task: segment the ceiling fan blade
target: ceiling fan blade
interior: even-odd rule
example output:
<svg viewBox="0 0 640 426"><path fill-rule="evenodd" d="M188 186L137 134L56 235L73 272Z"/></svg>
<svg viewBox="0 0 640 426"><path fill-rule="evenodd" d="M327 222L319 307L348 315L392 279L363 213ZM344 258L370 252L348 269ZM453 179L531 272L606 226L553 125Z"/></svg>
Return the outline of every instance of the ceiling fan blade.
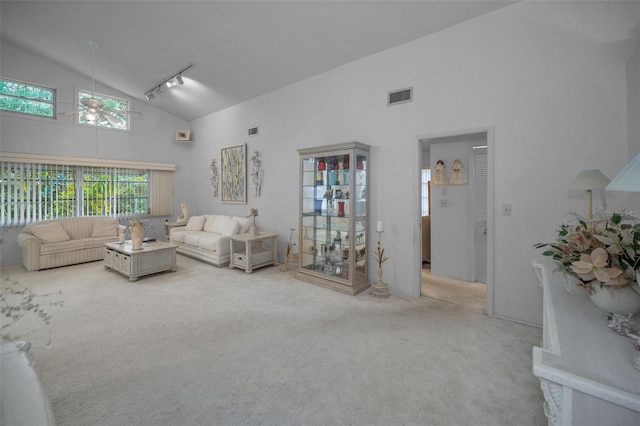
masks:
<svg viewBox="0 0 640 426"><path fill-rule="evenodd" d="M68 116L77 114L77 113L81 112L81 111L77 109L75 110L67 111L63 112L59 112L58 115L64 116Z"/></svg>
<svg viewBox="0 0 640 426"><path fill-rule="evenodd" d="M114 125L117 125L122 123L122 119L114 115L110 114L100 114L102 118Z"/></svg>
<svg viewBox="0 0 640 426"><path fill-rule="evenodd" d="M143 115L141 112L128 110L118 110L106 108L103 108L100 110L105 111L111 113L120 114L131 115L139 117L142 117Z"/></svg>

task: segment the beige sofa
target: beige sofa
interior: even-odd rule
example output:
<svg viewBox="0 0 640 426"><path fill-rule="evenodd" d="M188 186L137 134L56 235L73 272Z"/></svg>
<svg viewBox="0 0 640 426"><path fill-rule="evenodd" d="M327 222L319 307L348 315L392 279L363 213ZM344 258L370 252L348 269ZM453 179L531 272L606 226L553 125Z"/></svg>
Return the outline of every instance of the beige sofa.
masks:
<svg viewBox="0 0 640 426"><path fill-rule="evenodd" d="M32 223L26 226L17 237L17 241L22 249L22 262L27 271L33 271L99 260L104 259L104 243L118 241L118 231L124 232L125 226L119 224L117 219L105 217L71 217L46 220Z"/></svg>
<svg viewBox="0 0 640 426"><path fill-rule="evenodd" d="M170 231L170 242L177 245L177 252L217 266L223 266L228 264L230 260L230 241L229 236L247 232L252 223L252 218L222 215L211 215L191 216L186 226L173 227Z"/></svg>

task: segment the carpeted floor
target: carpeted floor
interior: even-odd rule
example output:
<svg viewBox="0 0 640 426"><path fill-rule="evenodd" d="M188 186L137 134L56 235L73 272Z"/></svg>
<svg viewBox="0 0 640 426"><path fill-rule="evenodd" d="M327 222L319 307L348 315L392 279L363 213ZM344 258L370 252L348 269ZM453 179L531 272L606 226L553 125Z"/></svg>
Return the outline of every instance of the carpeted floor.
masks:
<svg viewBox="0 0 640 426"><path fill-rule="evenodd" d="M487 291L485 283L475 282L468 282L444 277L431 274L430 266L426 263L423 263L422 270L422 276L421 295L428 297L466 306L480 311L486 314L486 295Z"/></svg>
<svg viewBox="0 0 640 426"><path fill-rule="evenodd" d="M393 295L390 299L375 299L367 294L347 296L294 279L292 272L281 272L279 266L260 269L249 275L238 269L218 268L178 255L178 272L154 275L134 282L103 268L101 262L27 273L19 266L3 267L0 272L39 293L62 291L63 308L50 307L53 348L44 349L48 337L35 320L26 318L15 325L13 333L29 333L36 370L51 401L58 425L446 425L542 425L547 423L542 409L543 399L539 384L531 372L532 347L540 342L542 330L485 316L478 310L425 297L413 299Z"/></svg>

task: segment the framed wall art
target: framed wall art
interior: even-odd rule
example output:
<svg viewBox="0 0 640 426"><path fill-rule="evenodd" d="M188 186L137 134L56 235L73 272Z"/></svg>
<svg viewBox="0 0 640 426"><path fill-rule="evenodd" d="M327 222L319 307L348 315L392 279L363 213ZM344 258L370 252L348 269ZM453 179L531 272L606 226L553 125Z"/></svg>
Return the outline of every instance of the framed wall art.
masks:
<svg viewBox="0 0 640 426"><path fill-rule="evenodd" d="M247 176L246 163L246 143L239 145L227 147L221 149L221 183L222 185L221 198L222 203L246 203L246 180Z"/></svg>
<svg viewBox="0 0 640 426"><path fill-rule="evenodd" d="M176 141L190 141L190 131L188 130L180 130L176 131Z"/></svg>

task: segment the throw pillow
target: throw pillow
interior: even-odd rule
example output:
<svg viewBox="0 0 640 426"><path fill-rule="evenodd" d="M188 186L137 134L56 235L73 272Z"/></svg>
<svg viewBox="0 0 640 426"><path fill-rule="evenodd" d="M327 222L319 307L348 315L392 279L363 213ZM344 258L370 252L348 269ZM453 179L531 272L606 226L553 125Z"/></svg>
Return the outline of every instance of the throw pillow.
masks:
<svg viewBox="0 0 640 426"><path fill-rule="evenodd" d="M54 243L69 241L70 239L67 233L63 227L60 222L51 222L51 223L31 225L30 232L39 239L40 239L43 244Z"/></svg>
<svg viewBox="0 0 640 426"><path fill-rule="evenodd" d="M109 220L103 220L101 219L94 222L91 238L109 237L117 237L119 228L117 219Z"/></svg>
<svg viewBox="0 0 640 426"><path fill-rule="evenodd" d="M253 222L253 218L251 217L243 217L233 216L232 219L240 224L240 228L238 232L239 234L246 233Z"/></svg>
<svg viewBox="0 0 640 426"><path fill-rule="evenodd" d="M212 232L222 235L227 236L236 234L240 228L240 225L236 222L232 220L230 216L218 215L214 220L211 233Z"/></svg>
<svg viewBox="0 0 640 426"><path fill-rule="evenodd" d="M185 228L186 231L201 231L203 228L205 220L205 216L191 216Z"/></svg>
<svg viewBox="0 0 640 426"><path fill-rule="evenodd" d="M217 215L205 215L205 220L206 218L203 228L203 230L207 232L215 232L214 229L214 223L216 216Z"/></svg>
<svg viewBox="0 0 640 426"><path fill-rule="evenodd" d="M240 224L239 223L232 220L229 220L229 222L225 228L223 229L222 236L229 236L237 234L240 228Z"/></svg>

